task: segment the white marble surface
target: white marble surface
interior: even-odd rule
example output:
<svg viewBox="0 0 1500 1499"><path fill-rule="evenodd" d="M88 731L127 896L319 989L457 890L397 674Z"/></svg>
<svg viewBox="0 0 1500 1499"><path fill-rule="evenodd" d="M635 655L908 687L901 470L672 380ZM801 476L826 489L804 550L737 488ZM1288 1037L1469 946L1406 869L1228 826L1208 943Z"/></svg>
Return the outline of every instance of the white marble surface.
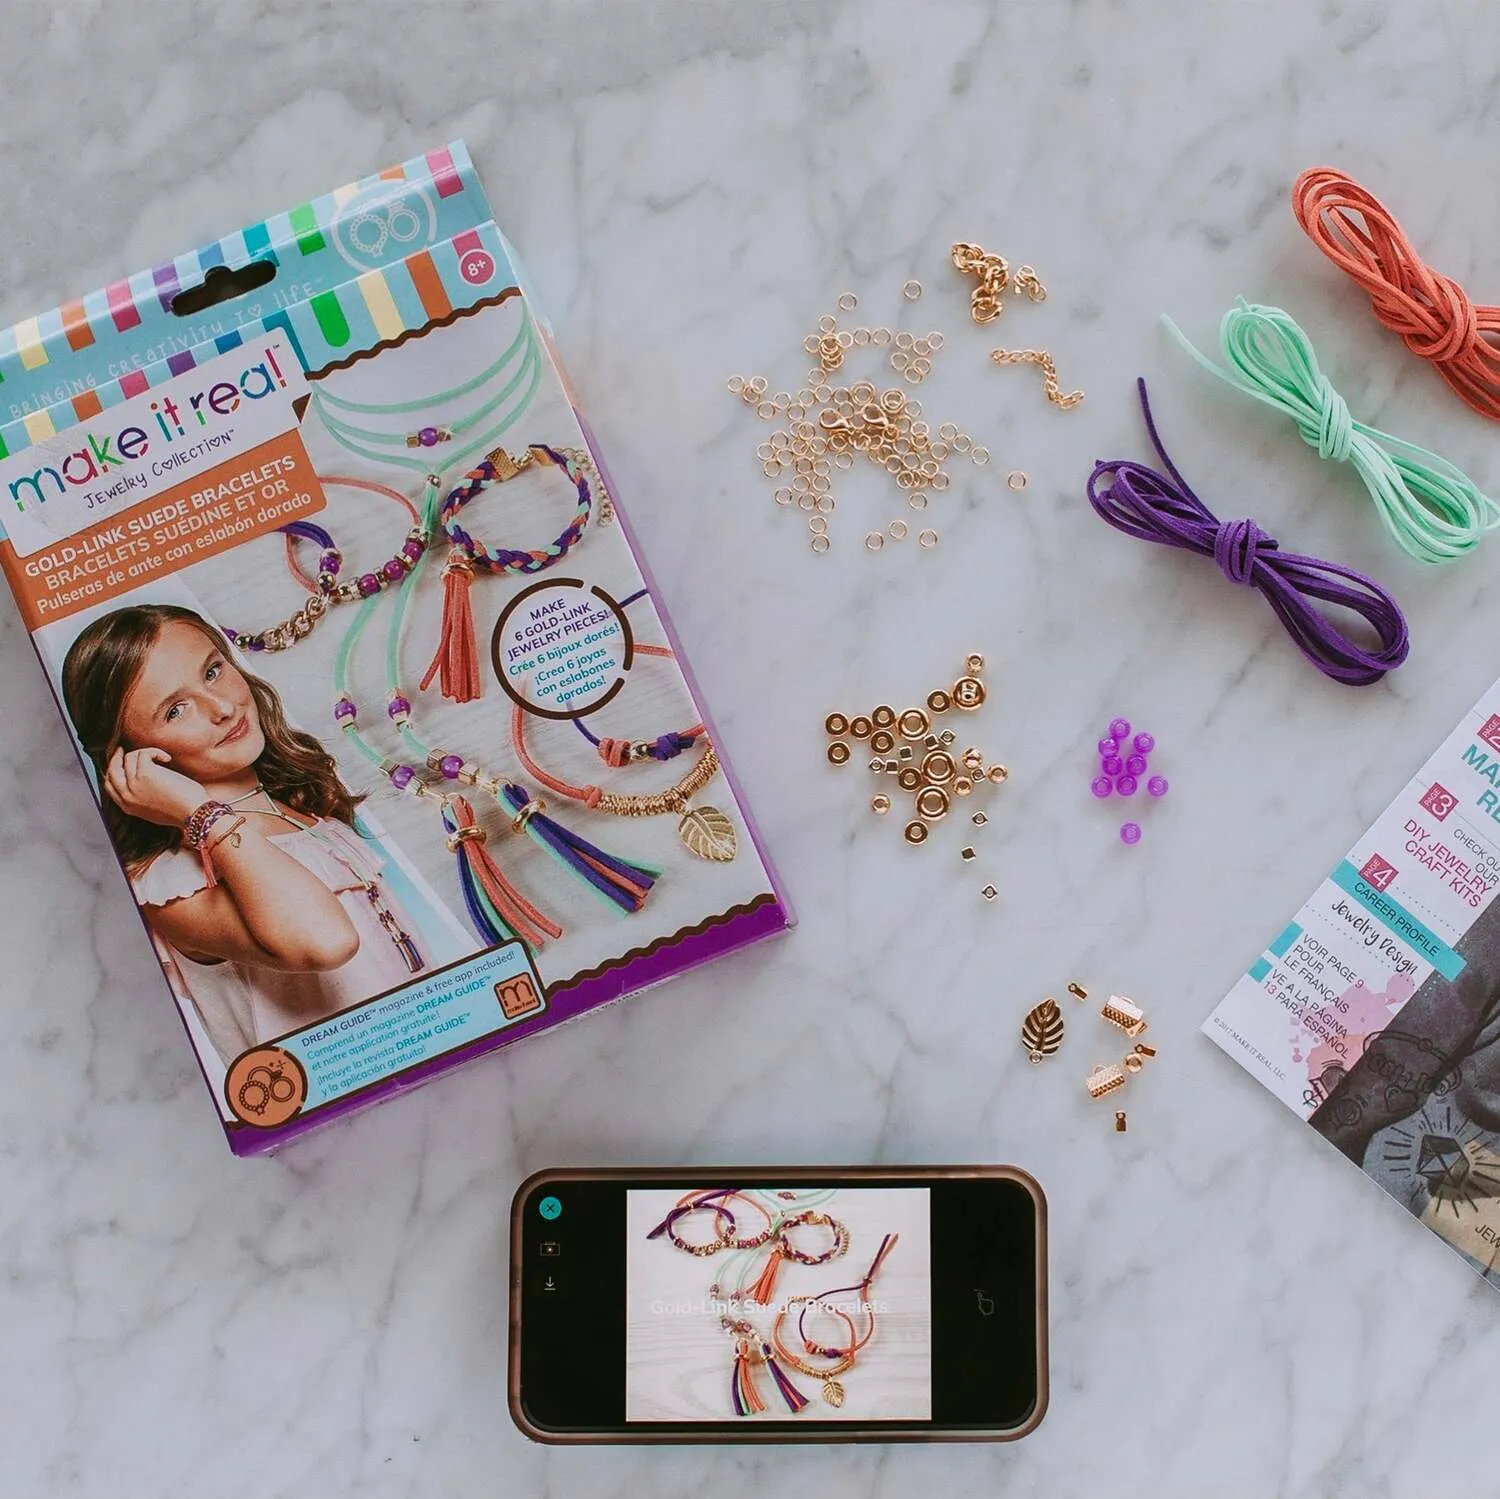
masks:
<svg viewBox="0 0 1500 1499"><path fill-rule="evenodd" d="M0 1086L0 1495L335 1495L874 1494L1348 1496L1483 1492L1492 1480L1484 1389L1500 1298L1196 1033L1221 993L1498 669L1495 552L1428 573L1392 553L1350 476L1323 469L1286 428L1200 377L1158 330L1163 309L1205 339L1236 292L1283 304L1305 323L1351 406L1446 452L1489 487L1500 485L1494 434L1397 347L1292 224L1286 190L1300 168L1330 160L1381 190L1446 271L1497 299L1493 123L1499 18L1491 6L953 3L679 0L621 3L115 5L14 0L7 12L0 153L5 321L462 133L555 321L563 350L803 923L793 936L463 1071L260 1164L227 1156L20 625L1 610L5 1037ZM526 1444L504 1414L506 1209L515 1183L547 1163L1010 1159L1040 1177L1052 1206L1053 1395L1042 1429L1016 1448L556 1451ZM849 482L826 559L772 503L749 450L764 432L723 390L731 371L794 375L805 329L847 287L888 318L907 275L927 282L921 318L950 336L929 400L981 432L997 456L932 513L943 545L866 555L857 536L893 509L871 473ZM1080 495L1094 456L1144 453L1130 382L1147 373L1175 456L1226 513L1250 509L1288 538L1377 572L1408 605L1416 646L1395 681L1365 692L1327 685L1300 662L1254 596L1101 527ZM986 907L953 828L918 852L864 812L864 774L827 769L818 724L829 708L924 692L974 646L988 653L994 694L979 736L1014 772L981 861L1003 898ZM1146 1001L1162 1060L1131 1093L1126 1137L1077 1083L1092 1031L1053 1069L1028 1069L1014 1036L1024 1008L1076 975ZM1031 373L990 368L943 256L952 238L973 238L1040 268L1052 299L1007 313L1006 336L1048 346L1088 401L1069 416L1044 405ZM1174 790L1132 852L1084 786L1099 724L1120 710L1155 730ZM1013 465L1033 475L1019 499L999 483Z"/></svg>

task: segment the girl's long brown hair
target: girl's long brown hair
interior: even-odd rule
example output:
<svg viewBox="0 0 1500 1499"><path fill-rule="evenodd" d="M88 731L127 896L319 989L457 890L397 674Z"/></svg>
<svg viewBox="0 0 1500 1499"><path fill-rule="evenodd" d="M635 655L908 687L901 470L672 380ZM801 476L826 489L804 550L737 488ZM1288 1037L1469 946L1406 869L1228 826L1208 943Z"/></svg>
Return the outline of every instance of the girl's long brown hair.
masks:
<svg viewBox="0 0 1500 1499"><path fill-rule="evenodd" d="M169 623L185 623L196 629L239 670L226 637L194 611L173 604L130 605L97 619L78 635L66 654L62 672L62 693L71 722L97 773L104 822L128 872L136 872L162 852L181 846L181 830L129 816L104 791L104 776L110 756L123 744L121 726L125 702L162 629ZM253 766L263 787L276 801L306 815L335 818L352 826L358 800L339 781L335 761L314 736L291 728L276 691L260 678L242 671L256 704L266 746Z"/></svg>

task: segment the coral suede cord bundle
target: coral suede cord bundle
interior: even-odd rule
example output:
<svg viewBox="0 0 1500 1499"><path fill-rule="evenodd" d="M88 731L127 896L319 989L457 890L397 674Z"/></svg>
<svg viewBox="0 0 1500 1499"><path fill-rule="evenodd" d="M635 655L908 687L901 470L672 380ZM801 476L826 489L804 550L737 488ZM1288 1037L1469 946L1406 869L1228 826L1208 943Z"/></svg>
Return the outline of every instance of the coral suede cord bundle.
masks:
<svg viewBox="0 0 1500 1499"><path fill-rule="evenodd" d="M1293 186L1293 211L1299 225L1324 255L1359 284L1367 294L1377 320L1400 337L1412 352L1433 364L1440 376L1469 407L1487 418L1500 421L1500 342L1500 306L1474 304L1457 281L1424 263L1386 206L1359 183L1330 167L1314 167L1302 173Z"/></svg>

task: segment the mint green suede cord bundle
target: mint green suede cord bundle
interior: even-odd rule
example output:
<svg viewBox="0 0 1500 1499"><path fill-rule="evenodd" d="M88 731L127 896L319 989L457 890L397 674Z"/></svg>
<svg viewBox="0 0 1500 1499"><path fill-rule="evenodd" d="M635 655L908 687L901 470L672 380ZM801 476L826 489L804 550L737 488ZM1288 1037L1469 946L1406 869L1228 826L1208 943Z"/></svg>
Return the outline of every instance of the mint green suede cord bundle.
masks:
<svg viewBox="0 0 1500 1499"><path fill-rule="evenodd" d="M1162 319L1176 340L1210 373L1293 419L1302 438L1322 458L1351 463L1363 481L1388 532L1403 550L1421 562L1438 563L1457 559L1473 549L1500 521L1500 505L1482 493L1462 471L1440 456L1354 420L1345 402L1321 371L1311 341L1289 314L1278 308L1249 304L1240 297L1220 322L1220 345L1228 370L1203 357L1167 316Z"/></svg>

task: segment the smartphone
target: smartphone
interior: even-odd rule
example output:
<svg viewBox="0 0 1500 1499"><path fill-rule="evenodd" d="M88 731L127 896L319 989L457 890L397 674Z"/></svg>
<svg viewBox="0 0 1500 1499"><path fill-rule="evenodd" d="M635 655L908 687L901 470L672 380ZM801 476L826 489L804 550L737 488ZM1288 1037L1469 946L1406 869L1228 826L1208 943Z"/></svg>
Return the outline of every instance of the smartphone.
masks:
<svg viewBox="0 0 1500 1499"><path fill-rule="evenodd" d="M559 1169L537 1173L521 1184L512 1203L509 1404L516 1425L534 1440L552 1443L1014 1440L1038 1425L1047 1405L1046 1204L1038 1183L1024 1171L1008 1166L808 1168Z"/></svg>

